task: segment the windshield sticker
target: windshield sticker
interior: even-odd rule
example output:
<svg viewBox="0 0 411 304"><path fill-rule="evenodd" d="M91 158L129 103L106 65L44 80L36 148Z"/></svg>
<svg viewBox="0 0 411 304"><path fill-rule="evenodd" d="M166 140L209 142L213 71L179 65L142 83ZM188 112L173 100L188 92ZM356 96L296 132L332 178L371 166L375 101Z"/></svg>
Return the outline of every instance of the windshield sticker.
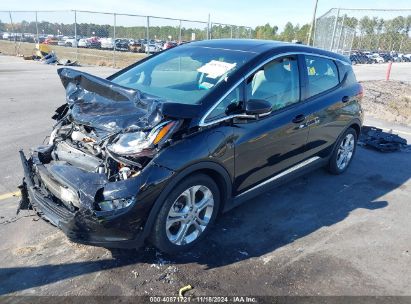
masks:
<svg viewBox="0 0 411 304"><path fill-rule="evenodd" d="M215 79L223 75L234 68L236 65L236 63L231 64L231 63L224 62L220 61L212 60L206 64L196 70L201 73L207 74L207 77L214 79Z"/></svg>

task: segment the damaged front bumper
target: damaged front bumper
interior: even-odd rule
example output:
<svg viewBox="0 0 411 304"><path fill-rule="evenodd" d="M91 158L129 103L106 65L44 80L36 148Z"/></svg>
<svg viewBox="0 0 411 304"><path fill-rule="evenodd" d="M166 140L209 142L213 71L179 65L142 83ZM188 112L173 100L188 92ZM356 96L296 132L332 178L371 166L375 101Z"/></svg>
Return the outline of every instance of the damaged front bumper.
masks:
<svg viewBox="0 0 411 304"><path fill-rule="evenodd" d="M34 151L29 159L20 151L21 160L24 171L24 179L20 188L22 196L19 209L34 209L41 217L62 230L70 240L80 243L105 247L126 248L136 248L142 245L147 234L144 224L156 199L175 172L153 164L149 166L137 177L115 182L109 182L102 174L87 172L67 164L47 165L42 163L38 152ZM97 201L105 201L126 198L133 197L134 203L127 207L121 209L108 211L99 211L96 207ZM74 196L78 199L71 199L75 204L69 204L63 200L68 194Z"/></svg>

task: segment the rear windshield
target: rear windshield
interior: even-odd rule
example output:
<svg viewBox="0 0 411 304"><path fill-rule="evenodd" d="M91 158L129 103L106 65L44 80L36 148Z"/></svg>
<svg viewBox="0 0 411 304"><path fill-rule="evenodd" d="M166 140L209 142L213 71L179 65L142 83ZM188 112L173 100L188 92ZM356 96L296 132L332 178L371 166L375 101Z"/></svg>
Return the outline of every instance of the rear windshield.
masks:
<svg viewBox="0 0 411 304"><path fill-rule="evenodd" d="M215 48L185 45L187 46L173 48L137 65L112 79L113 82L123 86L138 90L143 93L156 96L167 101L190 104L199 104L202 98L214 90L222 81L226 81L231 74L242 66L253 57L256 53Z"/></svg>

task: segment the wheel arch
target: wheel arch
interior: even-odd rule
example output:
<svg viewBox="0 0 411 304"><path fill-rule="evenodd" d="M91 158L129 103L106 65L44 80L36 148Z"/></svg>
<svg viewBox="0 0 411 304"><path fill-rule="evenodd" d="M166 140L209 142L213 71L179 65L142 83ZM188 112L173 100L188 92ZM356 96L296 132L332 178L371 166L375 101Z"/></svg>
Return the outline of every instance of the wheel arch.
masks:
<svg viewBox="0 0 411 304"><path fill-rule="evenodd" d="M219 188L220 192L220 205L219 212L222 212L232 199L232 181L228 172L222 165L211 161L204 161L189 166L178 172L172 180L163 190L155 202L149 213L147 220L144 226L143 234L145 239L149 236L156 219L158 213L164 201L177 184L189 176L195 174L205 174L214 180Z"/></svg>
<svg viewBox="0 0 411 304"><path fill-rule="evenodd" d="M347 129L349 128L353 128L356 132L357 136L357 140L358 138L359 137L361 132L361 128L360 123L355 121L356 122L351 123ZM346 131L345 129L344 133Z"/></svg>

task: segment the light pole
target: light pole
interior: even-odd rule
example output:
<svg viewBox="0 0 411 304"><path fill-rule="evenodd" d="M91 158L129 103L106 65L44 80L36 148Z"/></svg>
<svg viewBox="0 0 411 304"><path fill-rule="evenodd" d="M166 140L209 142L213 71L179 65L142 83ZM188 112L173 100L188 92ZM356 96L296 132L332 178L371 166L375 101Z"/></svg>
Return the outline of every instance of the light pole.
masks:
<svg viewBox="0 0 411 304"><path fill-rule="evenodd" d="M307 41L307 45L311 45L311 41L312 33L314 29L315 22L316 16L317 7L318 3L318 0L314 0L315 2L313 14L313 17L311 23L308 37Z"/></svg>

